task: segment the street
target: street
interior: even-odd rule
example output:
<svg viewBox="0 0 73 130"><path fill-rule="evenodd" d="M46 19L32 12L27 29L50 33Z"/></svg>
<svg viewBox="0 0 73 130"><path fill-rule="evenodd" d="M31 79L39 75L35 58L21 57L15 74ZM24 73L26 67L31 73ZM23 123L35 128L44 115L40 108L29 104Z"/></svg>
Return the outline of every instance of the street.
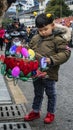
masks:
<svg viewBox="0 0 73 130"><path fill-rule="evenodd" d="M56 115L55 120L52 124L44 124L43 120L46 115L47 105L47 99L44 93L44 98L41 110L41 118L39 119L33 120L35 121L30 121L29 124L30 125L32 130L41 130L39 129L44 130L73 130L73 48L71 48L71 52L72 51L70 59L65 63L62 65L61 66L59 73L59 80L56 84L57 99L57 103L55 115ZM20 88L24 94L26 98L27 102L25 105L27 113L30 111L31 111L33 98L34 96L32 81L33 80L30 80L27 82L18 81L18 84Z"/></svg>

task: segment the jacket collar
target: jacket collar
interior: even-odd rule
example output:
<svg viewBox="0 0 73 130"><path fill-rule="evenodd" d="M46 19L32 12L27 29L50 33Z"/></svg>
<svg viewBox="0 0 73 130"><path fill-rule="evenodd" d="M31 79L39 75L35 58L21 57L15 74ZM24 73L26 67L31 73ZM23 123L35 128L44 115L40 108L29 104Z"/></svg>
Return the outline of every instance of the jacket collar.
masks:
<svg viewBox="0 0 73 130"><path fill-rule="evenodd" d="M45 37L45 38L39 35L39 40L41 41L45 41L52 40L54 38L54 34L49 35L51 36Z"/></svg>

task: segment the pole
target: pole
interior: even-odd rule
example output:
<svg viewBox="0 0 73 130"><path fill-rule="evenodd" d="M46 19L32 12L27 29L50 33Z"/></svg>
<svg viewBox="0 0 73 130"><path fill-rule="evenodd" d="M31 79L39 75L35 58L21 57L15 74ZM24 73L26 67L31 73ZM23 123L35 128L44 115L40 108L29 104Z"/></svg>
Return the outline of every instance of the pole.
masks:
<svg viewBox="0 0 73 130"><path fill-rule="evenodd" d="M16 18L20 17L18 15L18 6L16 6Z"/></svg>
<svg viewBox="0 0 73 130"><path fill-rule="evenodd" d="M60 19L62 16L62 0L60 0Z"/></svg>

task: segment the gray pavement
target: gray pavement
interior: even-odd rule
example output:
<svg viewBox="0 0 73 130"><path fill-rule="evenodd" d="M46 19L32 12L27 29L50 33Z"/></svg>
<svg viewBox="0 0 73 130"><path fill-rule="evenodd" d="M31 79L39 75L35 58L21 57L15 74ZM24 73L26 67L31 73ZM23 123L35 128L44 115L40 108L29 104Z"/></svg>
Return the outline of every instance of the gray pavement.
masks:
<svg viewBox="0 0 73 130"><path fill-rule="evenodd" d="M11 97L6 84L4 78L4 77L1 73L1 69L0 72L0 105L5 104L11 104L12 102ZM1 51L0 50L0 54L4 54L4 51ZM3 50L6 48L4 46ZM1 67L1 66L0 65L0 67Z"/></svg>
<svg viewBox="0 0 73 130"><path fill-rule="evenodd" d="M11 104L12 103L10 95L6 84L4 78L2 74L0 72L0 105L3 104Z"/></svg>

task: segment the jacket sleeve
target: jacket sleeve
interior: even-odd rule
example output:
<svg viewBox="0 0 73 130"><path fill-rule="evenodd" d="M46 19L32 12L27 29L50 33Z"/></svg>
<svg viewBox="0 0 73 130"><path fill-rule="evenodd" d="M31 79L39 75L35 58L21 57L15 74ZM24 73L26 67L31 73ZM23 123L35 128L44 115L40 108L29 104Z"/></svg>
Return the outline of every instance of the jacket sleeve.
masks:
<svg viewBox="0 0 73 130"><path fill-rule="evenodd" d="M71 54L71 50L68 46L68 44L63 38L59 37L58 36L57 41L54 42L56 42L55 45L56 43L57 53L55 53L55 55L50 56L51 62L52 60L53 65L59 65L64 63L69 59Z"/></svg>

